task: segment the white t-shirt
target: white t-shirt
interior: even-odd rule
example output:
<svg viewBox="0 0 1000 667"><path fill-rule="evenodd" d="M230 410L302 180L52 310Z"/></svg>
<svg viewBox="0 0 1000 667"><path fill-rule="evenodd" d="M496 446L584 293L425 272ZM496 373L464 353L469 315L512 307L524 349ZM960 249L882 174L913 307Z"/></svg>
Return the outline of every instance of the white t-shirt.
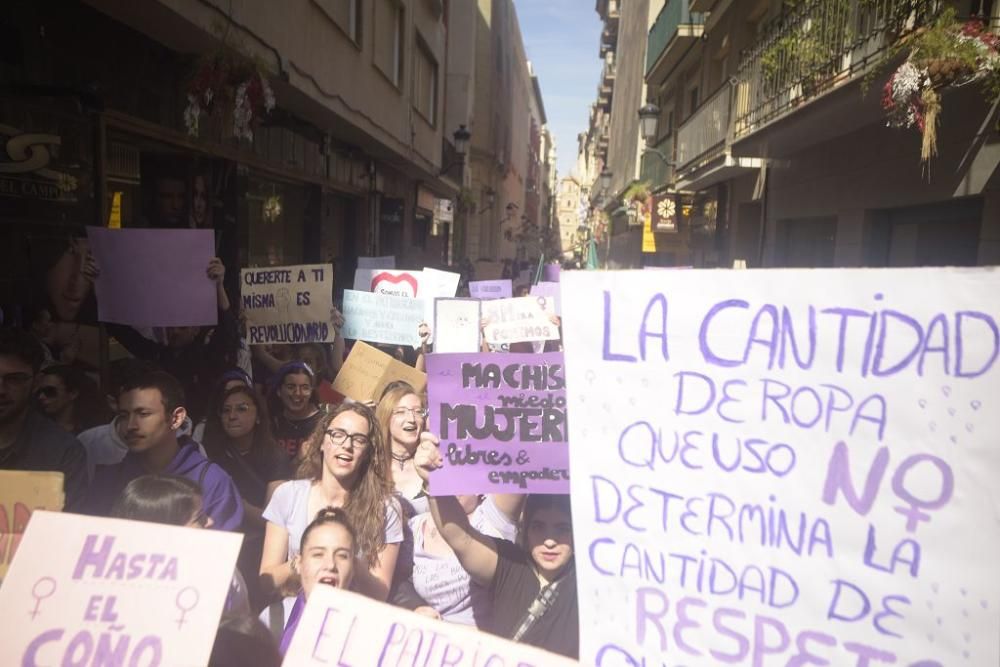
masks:
<svg viewBox="0 0 1000 667"><path fill-rule="evenodd" d="M288 559L290 560L299 553L302 535L313 517L307 517L309 491L312 485L312 480L294 480L285 482L277 487L263 513L263 518L286 529L288 533ZM403 541L403 527L396 499L391 497L386 500L385 544L399 543Z"/></svg>
<svg viewBox="0 0 1000 667"><path fill-rule="evenodd" d="M424 548L423 537L424 526L433 520L429 512L413 517L409 523L413 536L413 562L412 581L416 592L429 605L439 612L445 621L481 627L487 627L492 609L492 601L488 590L472 582L468 574L462 567L454 553L444 557L428 553ZM514 542L517 526L502 512L497 508L491 497L487 497L469 516L471 526L484 535Z"/></svg>

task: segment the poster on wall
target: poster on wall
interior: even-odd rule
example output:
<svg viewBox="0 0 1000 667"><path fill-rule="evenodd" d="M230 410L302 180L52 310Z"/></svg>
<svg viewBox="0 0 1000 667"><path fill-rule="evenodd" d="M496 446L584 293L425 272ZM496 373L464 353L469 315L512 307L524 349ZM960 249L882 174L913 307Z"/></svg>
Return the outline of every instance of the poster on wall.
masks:
<svg viewBox="0 0 1000 667"><path fill-rule="evenodd" d="M1000 547L999 447L1000 333L996 319L1000 274L992 269L841 269L745 271L666 271L652 283L645 272L572 272L562 276L568 411L585 416L569 421L572 502L580 599L581 663L593 665L679 664L692 665L1000 665L1000 579L995 572Z"/></svg>

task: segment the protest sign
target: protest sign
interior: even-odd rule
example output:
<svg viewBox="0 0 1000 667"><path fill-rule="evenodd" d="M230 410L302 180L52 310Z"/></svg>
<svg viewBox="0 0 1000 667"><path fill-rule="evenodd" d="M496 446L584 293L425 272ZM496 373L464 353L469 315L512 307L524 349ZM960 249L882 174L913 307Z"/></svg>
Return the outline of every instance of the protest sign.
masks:
<svg viewBox="0 0 1000 667"><path fill-rule="evenodd" d="M557 282L540 282L531 286L530 293L533 296L541 296L546 298L550 301L552 312L559 316L560 312L559 298L560 294L560 284Z"/></svg>
<svg viewBox="0 0 1000 667"><path fill-rule="evenodd" d="M380 269L366 269L360 268L355 271L354 291L369 292L383 295L408 297L413 298L423 296L420 292L422 272Z"/></svg>
<svg viewBox="0 0 1000 667"><path fill-rule="evenodd" d="M344 364L332 383L332 388L342 395L358 402L378 401L386 385L395 380L404 380L419 392L423 392L427 384L426 375L410 366L397 360L374 347L358 341L353 346Z"/></svg>
<svg viewBox="0 0 1000 667"><path fill-rule="evenodd" d="M511 298L513 294L512 287L512 283L510 279L502 279L498 280L493 280L473 281L469 283L470 296L482 300L490 300Z"/></svg>
<svg viewBox="0 0 1000 667"><path fill-rule="evenodd" d="M418 327L425 318L423 299L345 290L343 300L343 314L345 322L342 331L343 338L390 344L407 345L415 347L419 345Z"/></svg>
<svg viewBox="0 0 1000 667"><path fill-rule="evenodd" d="M547 282L552 282L556 283L560 282L561 266L558 264L545 264L543 267L543 280Z"/></svg>
<svg viewBox="0 0 1000 667"><path fill-rule="evenodd" d="M395 255L391 256L371 257L358 257L357 269L395 269Z"/></svg>
<svg viewBox="0 0 1000 667"><path fill-rule="evenodd" d="M432 325L435 320L435 298L454 298L461 276L457 273L442 271L425 267L421 274L420 283L421 297L424 301L424 322ZM429 342L434 342L436 350L437 333L436 329L432 328Z"/></svg>
<svg viewBox="0 0 1000 667"><path fill-rule="evenodd" d="M434 300L435 313L434 320L435 343L434 341L434 353L474 353L480 351L480 322L481 318L480 301L473 299L449 298L439 298Z"/></svg>
<svg viewBox="0 0 1000 667"><path fill-rule="evenodd" d="M100 269L95 285L99 321L142 327L216 325L218 320L217 292L215 283L207 277L208 264L215 255L213 230L177 229L111 229L99 227L86 227L91 249Z"/></svg>
<svg viewBox="0 0 1000 667"><path fill-rule="evenodd" d="M573 272L562 277L568 407L577 417L570 425L573 516L580 598L581 660L584 664L899 665L1000 665L1000 579L995 572L1000 547L1000 498L995 491L1000 462L998 408L1000 335L995 317L1000 275L995 269L745 270L736 281L729 271L675 271L651 283L644 272Z"/></svg>
<svg viewBox="0 0 1000 667"><path fill-rule="evenodd" d="M507 299L484 301L482 305L483 317L489 321L483 332L488 343L498 345L522 341L534 341L555 340L559 338L559 328L550 320L550 314L554 314L553 305L550 300L544 297L529 296Z"/></svg>
<svg viewBox="0 0 1000 667"><path fill-rule="evenodd" d="M216 531L40 511L34 513L0 592L0 607L9 612L0 628L0 657L4 665L208 665L216 630L233 574L242 538L240 534Z"/></svg>
<svg viewBox="0 0 1000 667"><path fill-rule="evenodd" d="M434 494L507 493L569 493L568 456L566 433L565 379L562 353L528 354L435 354L427 356L429 421L430 427L439 437L445 466L433 475Z"/></svg>
<svg viewBox="0 0 1000 667"><path fill-rule="evenodd" d="M57 472L33 472L0 470L0 582L4 579L9 565L15 554L32 512L39 509L58 511L63 508L65 500L63 487L64 474Z"/></svg>
<svg viewBox="0 0 1000 667"><path fill-rule="evenodd" d="M336 333L330 322L332 303L333 275L332 266L327 264L314 264L242 269L240 274L242 312L246 314L248 344L324 342L333 342Z"/></svg>
<svg viewBox="0 0 1000 667"><path fill-rule="evenodd" d="M525 644L512 642L469 626L436 620L347 591L329 586L316 586L311 594L282 665L286 667L370 666L377 667L408 665L468 667L570 667L575 661Z"/></svg>

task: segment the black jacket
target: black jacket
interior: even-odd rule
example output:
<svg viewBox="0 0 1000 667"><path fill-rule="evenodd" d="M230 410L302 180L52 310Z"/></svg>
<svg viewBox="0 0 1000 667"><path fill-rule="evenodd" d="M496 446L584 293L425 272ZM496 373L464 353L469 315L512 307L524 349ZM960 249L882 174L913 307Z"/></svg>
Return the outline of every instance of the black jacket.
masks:
<svg viewBox="0 0 1000 667"><path fill-rule="evenodd" d="M74 512L82 505L87 486L86 451L81 443L71 434L65 431L54 422L30 408L14 445L0 451L0 469L27 471L51 471L64 473L65 509Z"/></svg>

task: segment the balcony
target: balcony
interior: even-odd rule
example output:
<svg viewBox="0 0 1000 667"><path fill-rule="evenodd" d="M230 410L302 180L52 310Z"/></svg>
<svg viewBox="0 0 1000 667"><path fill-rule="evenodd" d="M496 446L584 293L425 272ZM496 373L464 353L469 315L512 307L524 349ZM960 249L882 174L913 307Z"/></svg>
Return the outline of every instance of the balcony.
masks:
<svg viewBox="0 0 1000 667"><path fill-rule="evenodd" d="M731 112L733 87L727 82L676 130L677 142L676 165L678 190L699 190L721 181L734 177L744 170L760 168L763 160L748 157L734 158L731 153Z"/></svg>
<svg viewBox="0 0 1000 667"><path fill-rule="evenodd" d="M614 54L610 52L604 56L604 65L602 71L602 86L612 87L616 75L616 68Z"/></svg>
<svg viewBox="0 0 1000 667"><path fill-rule="evenodd" d="M651 79L661 80L679 60L689 45L702 36L704 25L704 14L690 12L689 0L669 0L661 10L648 34L645 77L648 83Z"/></svg>
<svg viewBox="0 0 1000 667"><path fill-rule="evenodd" d="M672 167L654 153L648 152L642 155L640 169L640 179L648 183L651 191L656 191L672 184L674 179L674 175ZM667 136L659 141L653 148L661 153L669 160L673 161L673 136Z"/></svg>
<svg viewBox="0 0 1000 667"><path fill-rule="evenodd" d="M738 71L734 103L733 148L737 154L760 154L766 142L770 157L780 157L798 147L830 139L876 121L881 115L877 93L864 96L858 87L845 85L859 79L876 64L892 42L890 35L899 35L927 21L934 13L933 2L915 3L909 0L807 0L772 24L742 58ZM780 127L783 137L773 138ZM830 103L813 104L822 98Z"/></svg>

